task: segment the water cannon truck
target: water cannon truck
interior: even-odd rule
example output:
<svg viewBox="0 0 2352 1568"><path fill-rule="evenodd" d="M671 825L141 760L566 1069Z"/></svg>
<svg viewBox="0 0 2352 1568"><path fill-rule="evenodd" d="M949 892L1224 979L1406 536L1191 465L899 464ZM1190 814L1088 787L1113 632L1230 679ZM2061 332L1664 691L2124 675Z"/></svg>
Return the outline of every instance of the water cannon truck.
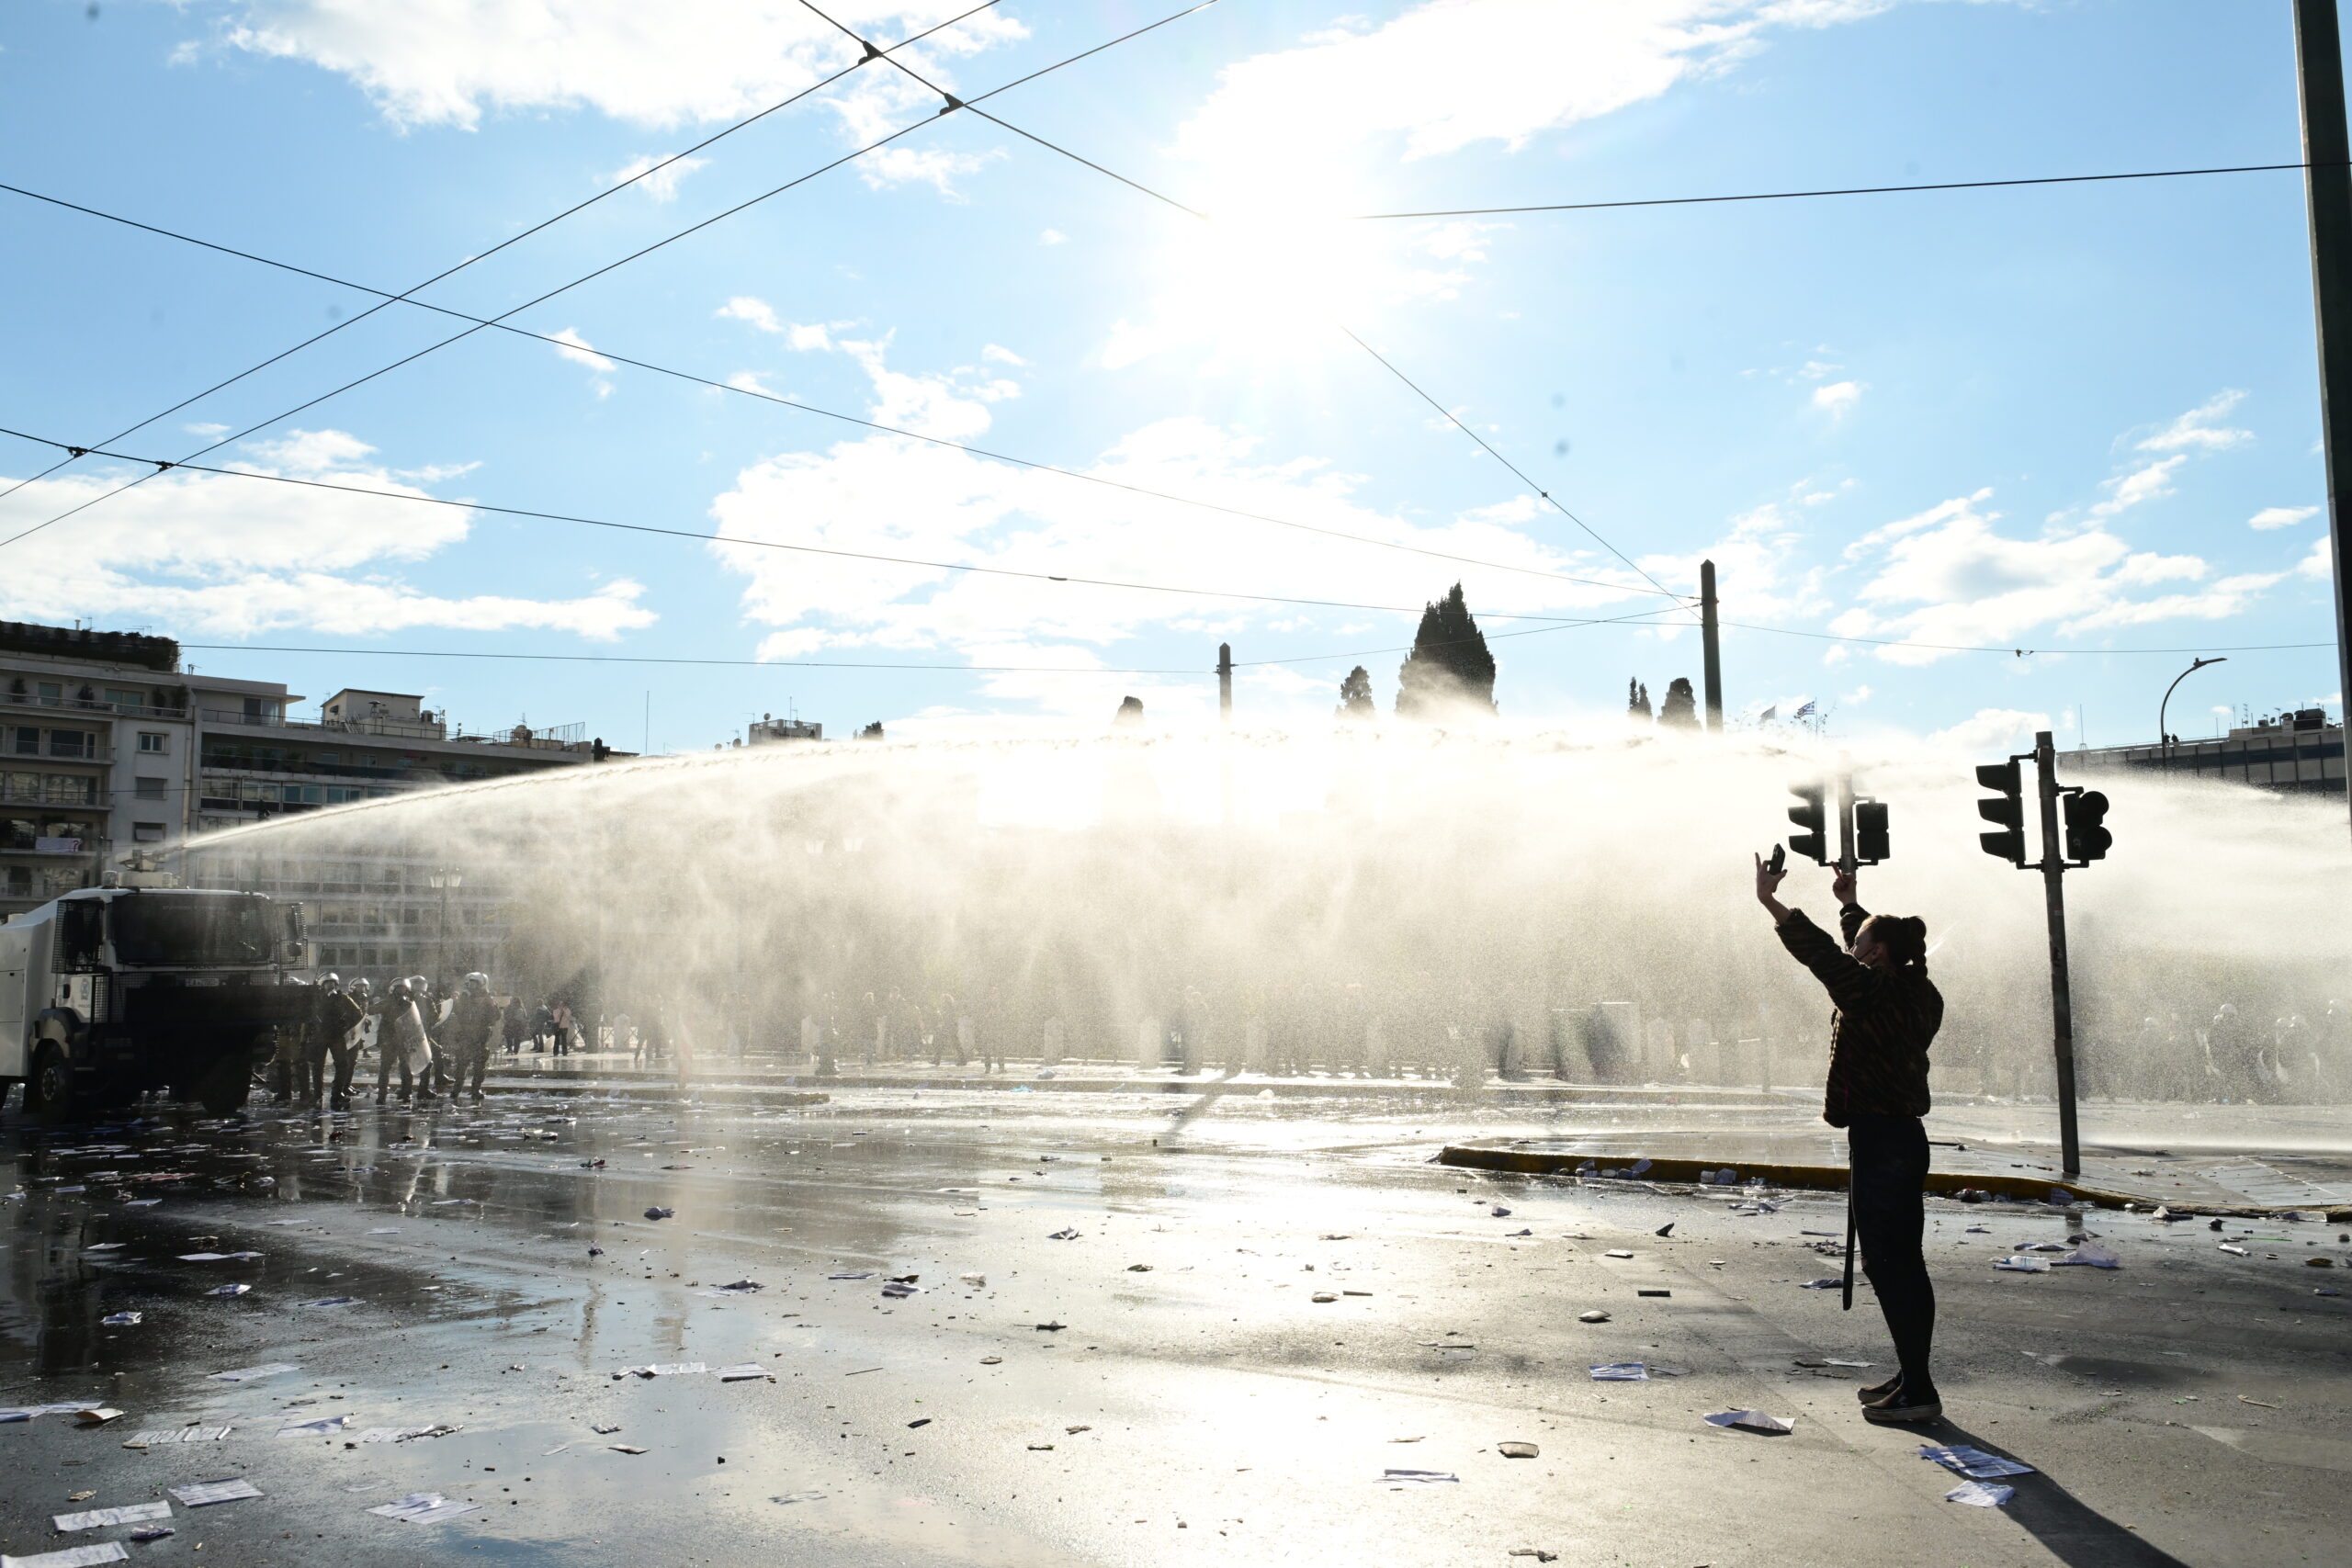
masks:
<svg viewBox="0 0 2352 1568"><path fill-rule="evenodd" d="M196 1100L213 1115L227 1115L245 1103L256 1062L268 1060L280 1029L299 1028L311 1018L315 994L300 976L308 956L300 904L281 904L262 894L179 888L166 874L137 869L107 874L105 886L75 890L0 925L0 1091L21 1080L27 1112L51 1124L124 1108L148 1089L165 1089L175 1100Z"/></svg>

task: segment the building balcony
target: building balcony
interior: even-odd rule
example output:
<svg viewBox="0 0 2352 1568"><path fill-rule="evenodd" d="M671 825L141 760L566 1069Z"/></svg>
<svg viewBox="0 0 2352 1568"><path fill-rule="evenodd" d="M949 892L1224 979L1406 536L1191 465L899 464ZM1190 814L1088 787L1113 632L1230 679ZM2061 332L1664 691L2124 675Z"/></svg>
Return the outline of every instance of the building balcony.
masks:
<svg viewBox="0 0 2352 1568"><path fill-rule="evenodd" d="M189 711L184 707L174 707L138 703L111 703L102 699L86 700L63 696L49 697L32 694L13 694L0 690L0 708L44 710L93 716L112 716L176 721L187 719Z"/></svg>

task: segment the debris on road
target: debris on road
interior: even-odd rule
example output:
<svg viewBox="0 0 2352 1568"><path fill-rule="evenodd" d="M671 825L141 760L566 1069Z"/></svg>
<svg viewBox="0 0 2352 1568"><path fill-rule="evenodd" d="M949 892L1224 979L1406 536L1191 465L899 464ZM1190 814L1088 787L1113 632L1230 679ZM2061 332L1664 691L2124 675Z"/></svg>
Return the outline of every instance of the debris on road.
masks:
<svg viewBox="0 0 2352 1568"><path fill-rule="evenodd" d="M650 1207L643 1212L643 1217L650 1221L657 1221L673 1217L675 1212L673 1208L660 1207Z"/></svg>
<svg viewBox="0 0 2352 1568"><path fill-rule="evenodd" d="M107 1315L100 1320L103 1326L130 1326L139 1325L142 1319L141 1313L134 1311L124 1311Z"/></svg>
<svg viewBox="0 0 2352 1568"><path fill-rule="evenodd" d="M233 1382L257 1381L288 1372L300 1371L298 1365L290 1363L270 1363L228 1371L209 1375L211 1380Z"/></svg>
<svg viewBox="0 0 2352 1568"><path fill-rule="evenodd" d="M346 1415L322 1418L281 1428L275 1434L279 1438L310 1436L324 1436L342 1431L350 1426L353 1417Z"/></svg>
<svg viewBox="0 0 2352 1568"><path fill-rule="evenodd" d="M2022 1255L2011 1255L1996 1261L1993 1266L1998 1270L2036 1273L2048 1272L2052 1264L2045 1258Z"/></svg>
<svg viewBox="0 0 2352 1568"><path fill-rule="evenodd" d="M756 1363L747 1362L718 1368L716 1374L722 1382L764 1379L771 1375L766 1370Z"/></svg>
<svg viewBox="0 0 2352 1568"><path fill-rule="evenodd" d="M1498 1451L1502 1457L1515 1459L1534 1459L1540 1457L1540 1447L1533 1442L1519 1441L1503 1441L1497 1444Z"/></svg>
<svg viewBox="0 0 2352 1568"><path fill-rule="evenodd" d="M158 1501L53 1516L53 1528L60 1532L72 1532L168 1518L173 1515L170 1502Z"/></svg>
<svg viewBox="0 0 2352 1568"><path fill-rule="evenodd" d="M1514 1557L1528 1557L1535 1559L1539 1562L1549 1562L1556 1560L1558 1553L1542 1549L1531 1547L1510 1549L1509 1555Z"/></svg>
<svg viewBox="0 0 2352 1568"><path fill-rule="evenodd" d="M1385 1483L1394 1485L1447 1483L1459 1482L1459 1476L1454 1473L1423 1470L1385 1469L1380 1480Z"/></svg>
<svg viewBox="0 0 2352 1568"><path fill-rule="evenodd" d="M76 1424L85 1427L102 1426L121 1418L125 1413L118 1409L102 1407L84 1410L75 1413Z"/></svg>
<svg viewBox="0 0 2352 1568"><path fill-rule="evenodd" d="M170 1495L185 1506L191 1508L262 1496L262 1492L247 1480L233 1478L169 1488Z"/></svg>
<svg viewBox="0 0 2352 1568"><path fill-rule="evenodd" d="M1945 1495L1945 1500L1976 1506L1994 1507L2007 1504L2014 1495L2015 1487L1985 1482L1971 1481L1964 1483Z"/></svg>
<svg viewBox="0 0 2352 1568"><path fill-rule="evenodd" d="M120 1543L111 1541L26 1556L8 1556L0 1560L8 1568L96 1568L99 1565L126 1561L130 1554Z"/></svg>
<svg viewBox="0 0 2352 1568"><path fill-rule="evenodd" d="M1990 1480L2035 1472L2033 1467L1996 1456L1971 1445L1930 1446L1920 1447L1919 1457L1939 1465L1970 1480Z"/></svg>
<svg viewBox="0 0 2352 1568"><path fill-rule="evenodd" d="M182 1428L140 1431L121 1445L128 1449L141 1449L173 1443L217 1441L226 1439L232 1429L229 1426L209 1427L191 1425Z"/></svg>
<svg viewBox="0 0 2352 1568"><path fill-rule="evenodd" d="M371 1514L402 1521L420 1524L438 1522L477 1510L480 1506L473 1503L450 1500L438 1492L413 1493L394 1502L369 1508Z"/></svg>
<svg viewBox="0 0 2352 1568"><path fill-rule="evenodd" d="M1073 1227L1061 1230L1051 1234L1048 1239L1061 1240L1080 1239L1080 1234Z"/></svg>
<svg viewBox="0 0 2352 1568"><path fill-rule="evenodd" d="M1728 1429L1736 1429L1765 1435L1786 1435L1793 1430L1793 1420L1777 1417L1756 1410L1738 1410L1709 1415L1702 1418L1709 1424Z"/></svg>
<svg viewBox="0 0 2352 1568"><path fill-rule="evenodd" d="M1603 1256L1615 1259L1632 1259L1635 1255L1631 1250L1620 1249L1611 1249L1605 1252Z"/></svg>
<svg viewBox="0 0 2352 1568"><path fill-rule="evenodd" d="M209 1289L205 1293L209 1296L220 1297L236 1297L249 1292L252 1288L248 1283L232 1283Z"/></svg>
<svg viewBox="0 0 2352 1568"><path fill-rule="evenodd" d="M1579 1321L1588 1324L1598 1324L1611 1321L1611 1314L1605 1311L1595 1309L1579 1314Z"/></svg>
<svg viewBox="0 0 2352 1568"><path fill-rule="evenodd" d="M1591 1381L1648 1381L1650 1371L1643 1362L1636 1362L1594 1365L1589 1368Z"/></svg>

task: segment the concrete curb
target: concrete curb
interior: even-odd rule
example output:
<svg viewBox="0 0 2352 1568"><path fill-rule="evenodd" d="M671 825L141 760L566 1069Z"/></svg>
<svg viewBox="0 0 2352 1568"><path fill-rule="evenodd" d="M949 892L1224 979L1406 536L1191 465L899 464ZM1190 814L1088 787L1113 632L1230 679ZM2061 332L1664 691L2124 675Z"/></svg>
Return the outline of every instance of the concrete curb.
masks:
<svg viewBox="0 0 2352 1568"><path fill-rule="evenodd" d="M1435 1163L1462 1168L1540 1176L1579 1176L1581 1167L1590 1165L1613 1174L1581 1172L1587 1180L1631 1179L1699 1185L1702 1172L1732 1168L1741 1182L1760 1179L1770 1186L1841 1191L1849 1183L1845 1168L1770 1163L1733 1164L1669 1157L1650 1159L1638 1179L1625 1175L1631 1166L1606 1165L1594 1156L1466 1146L1447 1146L1436 1157ZM1924 1183L1928 1193L1954 1199L1968 1190L2042 1204L2054 1190L2086 1204L2109 1208L2154 1207L2163 1200L2093 1188L2080 1183L2007 1176L1930 1172ZM2266 1217L2305 1210L2250 1207L2220 1208L2199 1204L2193 1212L2199 1216ZM2352 1209L2324 1210L2329 1224L2352 1223Z"/></svg>

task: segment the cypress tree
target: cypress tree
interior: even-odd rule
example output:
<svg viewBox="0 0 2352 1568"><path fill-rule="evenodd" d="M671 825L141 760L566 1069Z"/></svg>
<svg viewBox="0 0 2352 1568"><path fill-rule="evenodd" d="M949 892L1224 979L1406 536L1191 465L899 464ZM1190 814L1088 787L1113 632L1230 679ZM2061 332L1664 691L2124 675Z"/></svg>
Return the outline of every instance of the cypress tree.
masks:
<svg viewBox="0 0 2352 1568"><path fill-rule="evenodd" d="M1660 710L1657 721L1660 728L1695 729L1700 728L1692 685L1687 678L1677 677L1670 682Z"/></svg>
<svg viewBox="0 0 2352 1568"><path fill-rule="evenodd" d="M1457 582L1444 598L1426 605L1410 654L1400 668L1396 712L1400 716L1436 721L1464 711L1490 716L1497 711L1493 694L1497 673L1496 662L1466 605L1462 586Z"/></svg>
<svg viewBox="0 0 2352 1568"><path fill-rule="evenodd" d="M1340 688L1341 702L1334 716L1350 721L1365 721L1375 716L1371 681L1367 671L1359 664L1343 679Z"/></svg>

